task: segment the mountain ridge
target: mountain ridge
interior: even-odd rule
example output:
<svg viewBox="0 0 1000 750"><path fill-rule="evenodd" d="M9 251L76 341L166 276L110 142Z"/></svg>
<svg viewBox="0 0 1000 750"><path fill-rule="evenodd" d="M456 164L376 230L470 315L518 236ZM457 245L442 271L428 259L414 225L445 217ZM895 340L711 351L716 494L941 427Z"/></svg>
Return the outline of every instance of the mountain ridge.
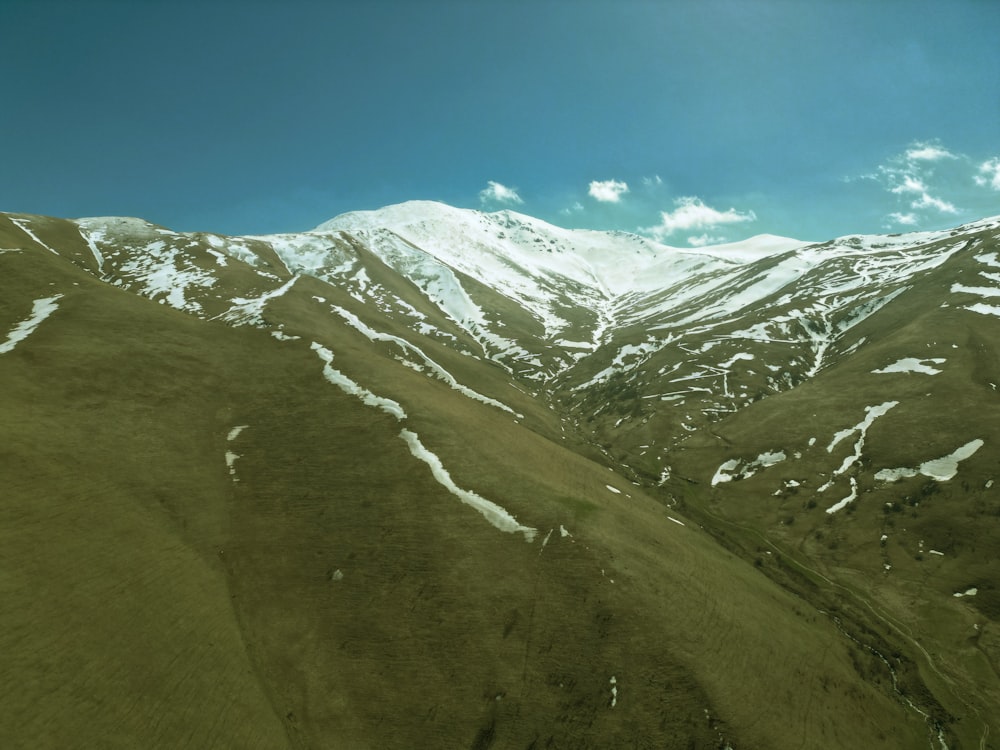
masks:
<svg viewBox="0 0 1000 750"><path fill-rule="evenodd" d="M290 235L228 237L178 232L119 216L74 221L0 214L7 464L19 469L8 506L8 547L31 585L7 589L22 615L7 614L8 646L28 655L19 668L30 685L47 680L77 688L80 678L38 657L47 643L66 641L61 599L30 596L51 586L48 558L70 563L60 544L90 563L67 571L67 585L110 591L131 564L168 572L157 556L104 536L92 547L80 533L86 506L114 486L114 507L96 504L101 525L129 521L135 536L188 554L173 594L164 631L182 646L204 635L180 618L190 584L225 635L229 689L271 706L241 730L247 745L273 746L276 727L291 746L987 746L1000 686L990 664L1000 652L1000 587L988 557L996 547L997 219L902 237L852 235L737 261L699 250L661 251L645 239L596 233L614 252L654 261L600 287L590 258L600 254L594 234L544 228L510 214L460 213L459 229L430 226L424 236L364 223ZM88 634L81 655L108 648L103 632L122 632L134 610L154 612L155 588L136 581L93 625L79 625ZM165 746L182 736L182 720L157 722L155 706L125 719L111 712L98 729ZM190 659L179 682L166 661L156 672L170 685L187 685L221 716L249 716L222 703ZM90 714L71 696L52 737L82 730ZM93 687L104 700L119 700L118 672L98 669ZM0 728L41 697L31 688L5 704ZM212 746L209 715L187 707L198 746ZM77 454L75 488L41 467ZM187 704L168 689L161 698L167 717ZM13 735L21 746L40 734L36 723ZM137 647L127 651L133 665L147 664Z"/></svg>

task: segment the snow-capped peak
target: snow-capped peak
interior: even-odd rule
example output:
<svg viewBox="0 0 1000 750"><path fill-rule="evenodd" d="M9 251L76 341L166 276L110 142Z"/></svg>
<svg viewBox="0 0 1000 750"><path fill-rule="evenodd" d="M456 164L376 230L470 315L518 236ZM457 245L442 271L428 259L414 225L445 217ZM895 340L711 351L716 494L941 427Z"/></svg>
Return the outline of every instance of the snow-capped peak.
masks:
<svg viewBox="0 0 1000 750"><path fill-rule="evenodd" d="M655 288L661 284L660 275L679 265L703 264L707 258L742 263L805 246L808 242L771 235L759 235L744 241L700 248L679 248L663 244L642 236L620 231L605 231L562 228L533 217L509 210L487 213L431 201L411 201L376 210L345 213L319 225L313 232L347 231L367 233L389 231L428 252L450 266L478 278L498 282L514 268L519 276L558 275L612 297Z"/></svg>

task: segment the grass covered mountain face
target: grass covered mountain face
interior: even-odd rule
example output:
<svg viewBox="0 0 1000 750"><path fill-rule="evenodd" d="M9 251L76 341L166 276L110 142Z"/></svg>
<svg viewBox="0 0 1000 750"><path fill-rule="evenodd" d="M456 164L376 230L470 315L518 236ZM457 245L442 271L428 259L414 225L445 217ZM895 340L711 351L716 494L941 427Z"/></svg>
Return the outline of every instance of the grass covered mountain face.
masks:
<svg viewBox="0 0 1000 750"><path fill-rule="evenodd" d="M5 656L0 731L5 746L397 748L692 747L993 747L1000 699L999 430L1000 220L918 235L846 238L814 245L765 236L731 247L679 250L628 235L563 230L515 213L482 214L422 202L340 217L312 232L261 238L176 233L132 218L66 220L0 214L0 452L5 479L0 526L0 647Z"/></svg>

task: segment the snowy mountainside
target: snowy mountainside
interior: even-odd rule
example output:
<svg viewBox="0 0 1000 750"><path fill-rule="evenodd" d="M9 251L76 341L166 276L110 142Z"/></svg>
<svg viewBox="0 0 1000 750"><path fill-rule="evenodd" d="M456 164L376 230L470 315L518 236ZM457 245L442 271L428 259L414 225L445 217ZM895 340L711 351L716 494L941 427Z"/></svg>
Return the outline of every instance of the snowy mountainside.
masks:
<svg viewBox="0 0 1000 750"><path fill-rule="evenodd" d="M85 441L79 480L97 496L115 467L102 461L102 446L112 445L136 471L122 486L160 500L152 529L170 528L228 581L252 667L270 687L239 683L247 705L285 701L276 718L311 748L328 736L356 746L407 746L378 711L388 695L437 746L489 747L495 735L517 745L617 746L682 737L699 746L868 746L987 747L1000 685L990 667L1000 655L1000 583L990 563L1000 551L997 447L1000 443L1000 217L938 232L840 238L816 244L765 235L729 245L681 250L630 233L566 230L514 212L481 213L425 201L336 217L309 232L240 237L178 232L124 216L68 220L0 213L0 378L9 394L7 430L26 429L39 392L52 393L54 414L39 420L91 438L48 448L45 435L6 440L25 467L52 463L24 456L72 454ZM36 467L13 485L29 504L49 491ZM190 485L158 489L190 464ZM279 593L294 578L295 594L258 595L264 579ZM294 577L329 556L325 568L305 581ZM488 642L481 664L471 628ZM802 728L802 743L785 732L789 720ZM270 723L258 745L277 746ZM331 585L348 598L331 606ZM228 597L213 618L231 615Z"/></svg>

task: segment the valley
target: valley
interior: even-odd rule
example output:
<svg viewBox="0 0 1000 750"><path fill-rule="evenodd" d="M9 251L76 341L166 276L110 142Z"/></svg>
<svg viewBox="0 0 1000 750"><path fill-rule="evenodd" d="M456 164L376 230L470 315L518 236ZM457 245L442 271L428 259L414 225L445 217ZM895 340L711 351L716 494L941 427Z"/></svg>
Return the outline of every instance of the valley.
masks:
<svg viewBox="0 0 1000 750"><path fill-rule="evenodd" d="M1000 731L1000 458L1000 217L937 232L852 236L816 243L764 235L730 245L681 250L636 235L563 229L511 211L483 213L426 201L343 215L300 234L237 237L177 232L128 217L65 219L0 213L0 423L5 489L0 528L3 653L8 654L0 716L5 747L63 747L516 748L992 748Z"/></svg>

